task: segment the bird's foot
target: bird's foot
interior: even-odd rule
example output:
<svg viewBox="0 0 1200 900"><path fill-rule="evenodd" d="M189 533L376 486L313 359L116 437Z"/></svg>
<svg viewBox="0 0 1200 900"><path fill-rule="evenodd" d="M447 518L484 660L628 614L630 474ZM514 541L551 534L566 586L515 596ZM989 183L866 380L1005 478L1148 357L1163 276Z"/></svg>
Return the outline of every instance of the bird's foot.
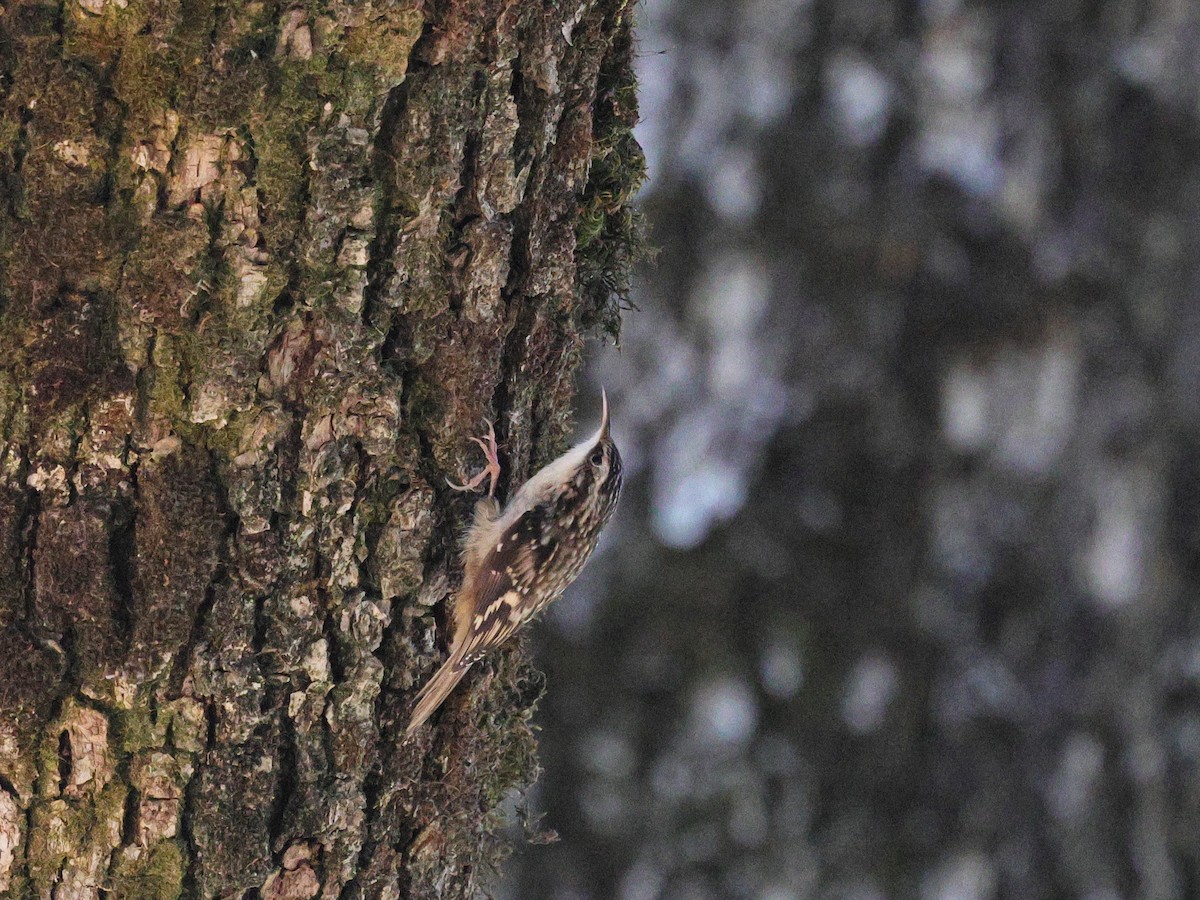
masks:
<svg viewBox="0 0 1200 900"><path fill-rule="evenodd" d="M473 491L478 490L484 479L489 479L488 497L493 499L501 471L493 422L488 420L488 432L483 438L477 437L471 439L483 450L486 462L485 468L469 480L462 484L456 484L447 479L447 484L455 491Z"/></svg>

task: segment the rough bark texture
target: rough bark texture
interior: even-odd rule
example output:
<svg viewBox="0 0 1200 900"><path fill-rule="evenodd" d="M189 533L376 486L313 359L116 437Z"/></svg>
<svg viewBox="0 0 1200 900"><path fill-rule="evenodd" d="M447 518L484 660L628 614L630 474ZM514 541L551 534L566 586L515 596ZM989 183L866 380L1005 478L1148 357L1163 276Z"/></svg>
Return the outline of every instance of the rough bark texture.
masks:
<svg viewBox="0 0 1200 900"><path fill-rule="evenodd" d="M439 661L441 604L458 579L455 536L471 505L444 485L474 463L466 437L495 415L514 482L562 446L584 329L615 322L609 288L620 284L631 219L626 204L641 172L632 126L629 13L623 0L571 3L499 1L273 3L199 0L69 0L0 6L0 714L0 894L51 897L451 897L471 895L504 849L487 835L497 804L536 770L527 713L541 686L519 653L503 653L457 692L434 729L401 743L410 697Z"/></svg>

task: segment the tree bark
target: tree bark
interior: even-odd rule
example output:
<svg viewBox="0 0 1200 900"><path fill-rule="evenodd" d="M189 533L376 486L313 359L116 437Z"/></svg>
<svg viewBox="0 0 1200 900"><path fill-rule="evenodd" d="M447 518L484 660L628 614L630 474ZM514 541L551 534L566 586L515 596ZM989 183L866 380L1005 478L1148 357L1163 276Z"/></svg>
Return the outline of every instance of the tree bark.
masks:
<svg viewBox="0 0 1200 900"><path fill-rule="evenodd" d="M537 770L528 713L542 686L520 652L503 651L456 692L433 728L402 742L411 697L441 658L443 604L459 578L455 537L472 504L445 486L475 464L467 437L496 416L511 485L562 447L584 332L614 325L633 226L627 203L643 172L633 139L630 13L624 0L566 3L507 0L276 3L197 0L70 0L0 7L0 619L0 893L13 897L469 897L505 852L490 832L499 802Z"/></svg>

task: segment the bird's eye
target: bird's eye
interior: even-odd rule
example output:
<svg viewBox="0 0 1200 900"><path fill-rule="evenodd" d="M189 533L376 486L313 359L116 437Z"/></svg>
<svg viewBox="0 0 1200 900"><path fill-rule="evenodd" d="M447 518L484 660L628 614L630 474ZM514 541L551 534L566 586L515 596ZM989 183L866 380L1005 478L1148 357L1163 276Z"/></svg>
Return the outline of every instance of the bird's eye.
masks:
<svg viewBox="0 0 1200 900"><path fill-rule="evenodd" d="M599 467L604 462L604 454L602 448L596 448L588 459L592 466Z"/></svg>

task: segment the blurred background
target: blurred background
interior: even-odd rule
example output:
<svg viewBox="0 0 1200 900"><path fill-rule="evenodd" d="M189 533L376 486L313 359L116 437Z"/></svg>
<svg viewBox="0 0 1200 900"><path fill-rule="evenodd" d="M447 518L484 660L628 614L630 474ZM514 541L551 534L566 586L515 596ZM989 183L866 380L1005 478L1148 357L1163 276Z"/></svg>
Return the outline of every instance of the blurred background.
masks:
<svg viewBox="0 0 1200 900"><path fill-rule="evenodd" d="M497 897L560 900L1087 898L1200 898L1200 5L1186 0L1044 0L1040 3L860 0L646 0L639 4L640 136L652 174L641 201L658 260L642 270L619 349L598 349L585 395L607 386L628 471L626 496L597 558L533 638L550 688L538 712L544 773L528 804L560 841L516 848Z"/></svg>

